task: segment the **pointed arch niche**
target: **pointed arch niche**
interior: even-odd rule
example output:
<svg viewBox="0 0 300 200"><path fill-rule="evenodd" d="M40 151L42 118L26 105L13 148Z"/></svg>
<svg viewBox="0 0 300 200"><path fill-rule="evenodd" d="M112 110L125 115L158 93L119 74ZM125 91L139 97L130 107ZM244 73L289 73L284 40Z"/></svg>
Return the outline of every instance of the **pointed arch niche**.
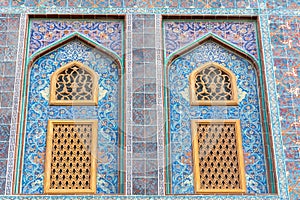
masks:
<svg viewBox="0 0 300 200"><path fill-rule="evenodd" d="M167 152L166 156L167 170L166 174L167 184L166 190L171 194L222 194L226 193L235 194L263 194L275 192L274 185L275 176L271 170L273 165L272 156L266 153L271 151L266 146L271 147L266 142L269 138L269 132L264 104L266 100L263 95L263 75L254 57L249 54L212 34L205 37L172 54L166 63L165 69L166 99L165 109L167 126L166 131L167 135L166 140ZM226 176L222 170L214 173L206 170L204 160L216 157L213 153L230 152L225 145L226 141L231 143L234 148L239 146L240 150L234 150L240 163L236 165L237 170L231 176L238 177L240 185L236 190L232 188L232 184L226 185L226 181L218 180L216 174L221 173L219 177ZM206 168L218 170L226 166L221 160L218 167L206 166ZM237 161L229 154L225 153L224 158ZM237 138L233 140L224 137L228 137L229 132ZM196 95L201 92L207 95L203 98ZM212 88L217 91L223 91L220 96L217 92L212 92ZM227 130L228 126L240 128L231 128ZM210 163L217 164L220 160ZM219 150L213 150L218 145ZM234 126L227 123L234 122ZM205 171L196 171L201 168ZM201 154L207 152L207 156ZM201 185L207 183L211 185Z"/></svg>
<svg viewBox="0 0 300 200"><path fill-rule="evenodd" d="M24 88L26 96L23 100L23 113L21 117L20 133L19 158L18 163L19 169L16 178L15 193L20 194L105 194L121 194L123 170L121 167L124 160L119 150L124 148L123 137L123 115L124 105L122 100L123 90L123 80L120 75L124 73L121 59L114 53L79 34L74 34L62 39L49 47L43 49L32 56L25 72L26 89ZM67 188L52 176L51 172L59 173L66 170L51 165L52 162L68 164L68 160L73 159L74 163L79 166L84 165L87 174L82 177L79 172L73 167L79 178L77 182L82 188L73 189L69 184ZM70 152L69 145L76 140L77 153L84 155L81 159L88 159L91 163L73 158L71 154L63 157L50 152ZM85 182L87 186L80 185L85 176L90 176L90 182ZM65 179L62 183L72 183L71 179ZM56 145L68 140L70 144ZM57 156L63 160L59 162L55 160ZM60 186L51 186L54 182ZM58 98L58 92L63 95ZM65 141L62 137L68 137Z"/></svg>

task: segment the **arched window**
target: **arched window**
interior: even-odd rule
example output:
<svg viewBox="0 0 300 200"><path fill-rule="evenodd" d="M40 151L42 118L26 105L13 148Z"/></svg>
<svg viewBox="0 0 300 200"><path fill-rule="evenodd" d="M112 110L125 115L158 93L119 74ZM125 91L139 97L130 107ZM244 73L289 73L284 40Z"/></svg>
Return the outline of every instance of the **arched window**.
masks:
<svg viewBox="0 0 300 200"><path fill-rule="evenodd" d="M90 69L81 63L77 61L73 61L55 71L52 76L51 79L50 101L50 105L97 105L98 99L97 81L98 81L97 75Z"/></svg>
<svg viewBox="0 0 300 200"><path fill-rule="evenodd" d="M193 71L189 77L190 81L190 101L191 105L237 105L238 103L237 92L236 79L234 75L230 70L226 68L221 65L214 62L209 62L198 68Z"/></svg>

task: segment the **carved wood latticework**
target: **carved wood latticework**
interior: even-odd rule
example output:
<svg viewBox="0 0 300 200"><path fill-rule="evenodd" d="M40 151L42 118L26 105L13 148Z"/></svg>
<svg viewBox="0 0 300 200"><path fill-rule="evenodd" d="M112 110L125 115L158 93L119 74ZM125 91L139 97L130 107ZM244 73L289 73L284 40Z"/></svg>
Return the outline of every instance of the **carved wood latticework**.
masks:
<svg viewBox="0 0 300 200"><path fill-rule="evenodd" d="M97 137L97 120L79 121L61 120L49 120L48 124L47 145L46 150L45 173L45 182L44 187L45 193L52 194L91 194L96 193L96 159Z"/></svg>
<svg viewBox="0 0 300 200"><path fill-rule="evenodd" d="M195 193L242 193L246 192L246 187L243 154L241 137L240 124L240 120L227 120L223 121L209 120L192 120L193 146L194 172Z"/></svg>
<svg viewBox="0 0 300 200"><path fill-rule="evenodd" d="M237 94L237 89L236 80L234 74L228 69L219 64L212 62L210 62L198 68L191 73L190 78L190 99L191 105L237 105L238 101Z"/></svg>
<svg viewBox="0 0 300 200"><path fill-rule="evenodd" d="M55 72L53 74L51 78L50 104L51 105L97 105L98 99L98 93L97 84L98 80L97 76L94 71L85 66L81 62L74 61L60 68Z"/></svg>

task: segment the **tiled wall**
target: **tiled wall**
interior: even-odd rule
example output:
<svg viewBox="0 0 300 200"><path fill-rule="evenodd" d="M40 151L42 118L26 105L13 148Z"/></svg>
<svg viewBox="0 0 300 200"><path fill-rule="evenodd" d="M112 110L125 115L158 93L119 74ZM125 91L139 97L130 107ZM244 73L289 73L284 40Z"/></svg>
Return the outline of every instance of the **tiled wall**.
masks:
<svg viewBox="0 0 300 200"><path fill-rule="evenodd" d="M290 199L300 199L300 124L299 90L300 86L299 73L300 69L299 48L300 18L295 16L300 16L299 1L285 0L281 1L271 0L266 1L260 0L231 0L219 2L214 0L196 1L175 0L167 1L106 1L88 0L84 1L50 0L0 0L0 9L1 13L36 13L43 14L49 10L53 13L110 14L141 13L145 15L132 15L132 44L132 94L132 121L132 131L126 134L132 134L132 157L126 159L132 159L131 187L127 190L127 194L157 194L157 189L161 180L157 179L158 161L155 156L158 155L158 144L153 141L162 136L157 133L163 134L164 130L158 130L157 125L160 121L158 110L153 107L159 104L158 97L162 93L157 90L157 74L163 71L156 71L158 65L154 46L159 37L154 31L156 26L153 13L183 14L216 15L231 15L235 16L246 15L256 15L267 19L261 23L261 31L265 39L263 48L267 49L268 39L272 45L272 53L263 59L267 62L269 58L274 62L280 115L281 117L280 124L285 152L285 161L289 186ZM11 126L14 83L15 79L16 65L19 19L19 15L3 14L0 17L0 138L0 194L4 194L9 134ZM123 55L123 52L117 52L118 55ZM277 100L271 98L272 102ZM280 140L275 142L280 143Z"/></svg>
<svg viewBox="0 0 300 200"><path fill-rule="evenodd" d="M155 24L154 15L133 15L132 22L132 54L133 58L132 85L132 97L133 101L132 108L133 121L132 134L132 181L133 183L132 194L136 195L143 194L154 195L158 193L158 181L157 177L158 173L157 152L157 126L156 97L156 87L155 44Z"/></svg>
<svg viewBox="0 0 300 200"><path fill-rule="evenodd" d="M300 32L300 17L296 16L276 16L272 15L269 17L270 23L270 31L272 46L274 63L279 106L281 119L280 121L286 160L285 161L287 170L287 174L291 199L300 199L300 183L299 179L300 175L300 38L299 40Z"/></svg>
<svg viewBox="0 0 300 200"><path fill-rule="evenodd" d="M19 15L10 15L2 14L0 17L0 194L4 194L5 191L6 171L8 152L9 142L8 144L9 139L11 124L12 109L14 86L16 65L17 53L18 38L19 24Z"/></svg>

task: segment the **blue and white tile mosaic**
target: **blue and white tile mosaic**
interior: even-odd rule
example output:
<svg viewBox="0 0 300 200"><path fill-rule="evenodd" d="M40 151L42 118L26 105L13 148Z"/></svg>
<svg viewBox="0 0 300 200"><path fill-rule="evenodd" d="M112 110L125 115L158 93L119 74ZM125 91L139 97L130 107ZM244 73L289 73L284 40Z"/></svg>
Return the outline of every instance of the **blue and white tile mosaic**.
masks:
<svg viewBox="0 0 300 200"><path fill-rule="evenodd" d="M43 194L44 166L47 128L47 121L50 119L98 119L98 152L97 157L98 161L97 176L97 194L114 194L118 193L118 181L119 165L118 157L119 147L118 143L119 127L119 86L120 82L119 77L120 70L118 65L113 58L108 56L102 52L91 47L76 39L39 58L33 65L30 70L26 123L26 131L24 145L24 154L22 174L22 194ZM94 70L100 77L98 82L99 90L98 106L49 106L49 90L51 74L59 68L72 61L78 61Z"/></svg>
<svg viewBox="0 0 300 200"><path fill-rule="evenodd" d="M124 39L123 36L123 22L119 20L87 19L82 20L80 19L73 20L71 19L68 20L64 19L31 19L30 22L30 34L29 55L33 54L42 48L47 46L75 32L80 33L93 40L97 43L109 49L114 52L121 57L123 54L122 43Z"/></svg>
<svg viewBox="0 0 300 200"><path fill-rule="evenodd" d="M256 58L258 58L257 41L256 33L257 33L256 27L256 23L253 21L242 21L242 20L238 22L234 21L223 21L205 20L201 21L199 20L195 21L189 20L178 21L170 20L165 20L163 24L164 29L165 43L165 48L166 56L169 57L173 53L182 48L201 38L209 33L212 33L226 40L232 44L242 49L250 54Z"/></svg>
<svg viewBox="0 0 300 200"><path fill-rule="evenodd" d="M255 68L250 62L234 53L229 51L222 46L214 42L208 41L174 60L168 70L169 106L170 123L169 121L170 137L170 143L172 190L174 194L194 194L193 179L193 171L190 124L192 119L241 119L242 140L246 175L247 193L253 193L260 194L268 192L266 176L266 167L264 151L262 123L261 120L261 110L259 103L258 81ZM208 62L214 61L220 64L231 70L235 75L237 79L239 102L238 106L191 106L189 100L189 76L193 70Z"/></svg>

